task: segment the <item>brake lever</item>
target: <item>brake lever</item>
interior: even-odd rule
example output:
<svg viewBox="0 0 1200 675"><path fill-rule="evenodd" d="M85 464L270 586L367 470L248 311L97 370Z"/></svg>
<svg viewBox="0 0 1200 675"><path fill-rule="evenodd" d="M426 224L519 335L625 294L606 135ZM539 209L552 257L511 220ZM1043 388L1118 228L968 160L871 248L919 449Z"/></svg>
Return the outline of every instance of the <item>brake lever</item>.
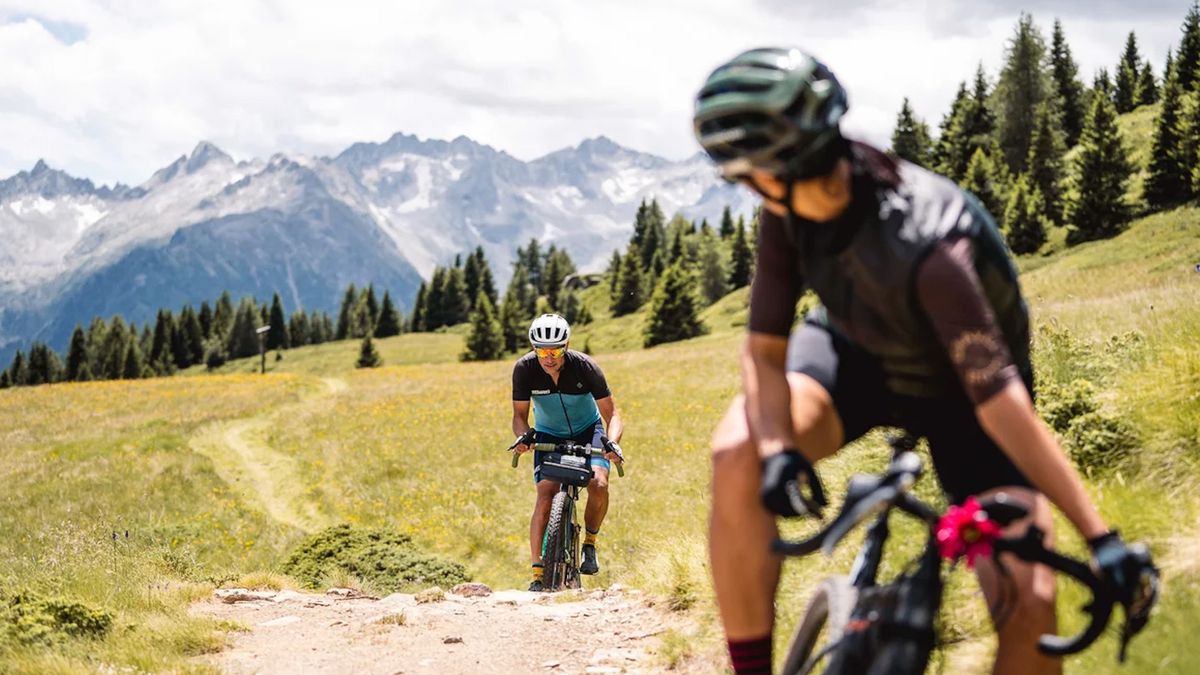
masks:
<svg viewBox="0 0 1200 675"><path fill-rule="evenodd" d="M1125 608L1125 620L1122 627L1118 659L1121 664L1125 662L1128 644L1148 623L1153 606L1157 603L1159 587L1158 570L1152 566L1141 575L1139 580L1142 587L1142 591L1135 600L1135 604ZM1149 551L1143 543L1136 543L1130 546L1131 551L1147 560L1151 559Z"/></svg>

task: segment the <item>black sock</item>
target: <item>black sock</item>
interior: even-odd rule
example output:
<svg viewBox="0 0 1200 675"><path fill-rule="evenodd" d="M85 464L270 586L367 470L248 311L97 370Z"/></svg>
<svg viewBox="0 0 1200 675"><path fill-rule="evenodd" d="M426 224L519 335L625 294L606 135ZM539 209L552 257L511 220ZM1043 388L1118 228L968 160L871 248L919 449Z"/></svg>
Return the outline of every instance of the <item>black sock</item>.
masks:
<svg viewBox="0 0 1200 675"><path fill-rule="evenodd" d="M728 648L735 673L739 675L770 675L772 664L772 638L770 633L760 638L745 640L727 640Z"/></svg>

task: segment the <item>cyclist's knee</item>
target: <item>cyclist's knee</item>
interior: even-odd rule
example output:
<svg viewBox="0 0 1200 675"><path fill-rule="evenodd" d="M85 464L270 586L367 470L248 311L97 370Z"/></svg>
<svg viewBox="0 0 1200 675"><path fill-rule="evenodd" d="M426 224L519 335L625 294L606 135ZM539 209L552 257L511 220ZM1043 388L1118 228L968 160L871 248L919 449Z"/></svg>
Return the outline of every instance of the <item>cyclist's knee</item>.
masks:
<svg viewBox="0 0 1200 675"><path fill-rule="evenodd" d="M596 493L606 493L608 489L608 477L602 474L596 473L588 485L588 490L589 494Z"/></svg>
<svg viewBox="0 0 1200 675"><path fill-rule="evenodd" d="M712 441L712 456L714 475L721 475L728 471L741 472L758 472L758 459L756 449L750 437L744 405L744 397L738 396L733 401L726 414L713 432Z"/></svg>

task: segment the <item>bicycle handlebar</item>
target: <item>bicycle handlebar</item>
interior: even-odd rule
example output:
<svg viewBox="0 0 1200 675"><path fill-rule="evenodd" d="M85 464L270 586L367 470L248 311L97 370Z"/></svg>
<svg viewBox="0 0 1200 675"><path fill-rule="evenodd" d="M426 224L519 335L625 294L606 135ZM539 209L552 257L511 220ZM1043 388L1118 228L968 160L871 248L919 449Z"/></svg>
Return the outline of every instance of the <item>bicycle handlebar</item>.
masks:
<svg viewBox="0 0 1200 675"><path fill-rule="evenodd" d="M774 552L789 556L800 556L809 554L819 549L826 555L831 555L833 550L850 531L871 516L892 508L897 508L931 524L937 521L937 512L907 493L923 470L919 456L911 452L901 452L895 456L883 476L857 475L851 479L844 502L838 515L817 533L806 539L796 541L776 540L772 546Z"/></svg>
<svg viewBox="0 0 1200 675"><path fill-rule="evenodd" d="M1041 563L1076 579L1089 589L1093 599L1081 609L1092 617L1088 625L1076 635L1071 637L1044 635L1039 638L1039 649L1044 653L1057 656L1075 654L1090 646L1105 631L1117 600L1107 591L1101 581L1087 564L1065 556L1045 547L1043 530L1032 524L1021 537L997 539L993 544L993 557L1004 551L1010 552L1025 561ZM1124 644L1121 651L1123 661Z"/></svg>
<svg viewBox="0 0 1200 675"><path fill-rule="evenodd" d="M582 455L604 458L608 450L591 446L572 443L534 443L526 441L532 450L543 452L555 452L563 454ZM624 476L624 459L618 448L614 453L620 458L615 462L619 478ZM517 468L519 464L520 453L512 453L511 467ZM523 435L507 449L511 452L519 444L527 438Z"/></svg>
<svg viewBox="0 0 1200 675"><path fill-rule="evenodd" d="M771 547L777 553L790 556L802 556L821 550L828 556L846 534L872 515L896 508L935 526L939 517L936 511L907 492L921 472L920 458L910 452L898 452L883 475L857 475L852 477L840 513L817 533L806 539L796 541L776 540ZM1089 589L1093 599L1081 609L1090 616L1089 624L1075 636L1042 635L1039 639L1039 649L1048 655L1063 656L1078 653L1094 643L1104 632L1118 601L1088 564L1061 554L1044 546L1045 532L1032 524L1021 536L996 539L992 544L994 560L1001 552L1009 552L1026 561L1040 563L1077 580ZM1002 493L982 500L982 508L988 518L1004 526L1027 515L1027 508ZM1127 643L1145 624L1144 618L1132 622L1126 611L1126 624L1121 634L1119 661L1124 662Z"/></svg>

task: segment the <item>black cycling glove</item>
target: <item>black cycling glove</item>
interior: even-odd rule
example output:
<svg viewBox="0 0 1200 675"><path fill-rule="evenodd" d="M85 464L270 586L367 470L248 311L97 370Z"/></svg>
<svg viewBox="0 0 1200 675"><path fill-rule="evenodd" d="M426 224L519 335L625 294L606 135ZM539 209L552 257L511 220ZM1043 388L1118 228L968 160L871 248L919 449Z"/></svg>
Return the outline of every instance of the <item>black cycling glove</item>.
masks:
<svg viewBox="0 0 1200 675"><path fill-rule="evenodd" d="M767 509L776 514L787 517L810 515L820 516L821 508L828 504L818 477L813 467L801 453L794 449L788 449L766 458L762 461L762 477L760 496Z"/></svg>
<svg viewBox="0 0 1200 675"><path fill-rule="evenodd" d="M1091 566L1108 589L1125 608L1129 623L1136 626L1135 631L1144 625L1157 598L1159 575L1148 549L1142 544L1127 545L1116 530L1087 541L1092 552Z"/></svg>

